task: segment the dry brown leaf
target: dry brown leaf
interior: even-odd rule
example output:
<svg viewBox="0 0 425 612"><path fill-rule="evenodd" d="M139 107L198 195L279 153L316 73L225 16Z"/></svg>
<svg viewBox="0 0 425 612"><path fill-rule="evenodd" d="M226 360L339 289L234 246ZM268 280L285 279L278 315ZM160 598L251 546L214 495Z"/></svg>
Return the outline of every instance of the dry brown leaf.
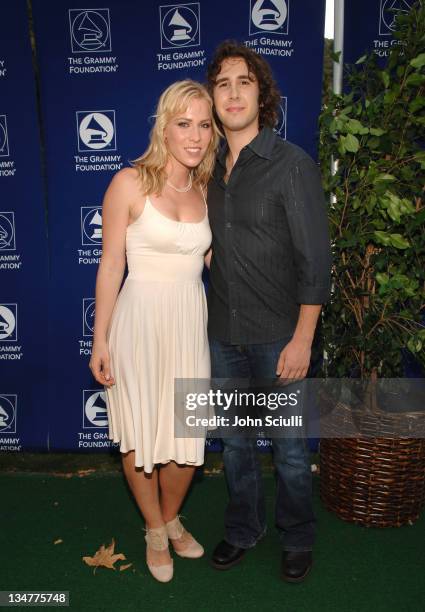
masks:
<svg viewBox="0 0 425 612"><path fill-rule="evenodd" d="M114 554L115 542L113 538L111 543L107 548L103 545L98 549L93 557L86 556L82 558L85 563L90 566L94 566L94 573L97 567L101 566L109 568L115 570L116 568L114 566L115 562L119 560L126 560L125 555L121 553L117 554Z"/></svg>
<svg viewBox="0 0 425 612"><path fill-rule="evenodd" d="M97 470L91 468L89 469L84 469L86 470L81 469L77 471L77 474L79 477L83 477L93 473Z"/></svg>
<svg viewBox="0 0 425 612"><path fill-rule="evenodd" d="M58 539L54 541L54 545L60 544L64 542L63 541L62 539Z"/></svg>
<svg viewBox="0 0 425 612"><path fill-rule="evenodd" d="M120 571L124 571L133 565L131 564L133 563L128 563L130 564L125 564L120 566L119 569Z"/></svg>

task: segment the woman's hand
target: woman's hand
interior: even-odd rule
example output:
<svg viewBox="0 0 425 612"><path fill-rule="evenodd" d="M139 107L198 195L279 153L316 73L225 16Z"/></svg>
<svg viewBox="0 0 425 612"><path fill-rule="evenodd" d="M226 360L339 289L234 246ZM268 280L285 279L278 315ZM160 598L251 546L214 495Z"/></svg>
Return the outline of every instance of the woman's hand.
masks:
<svg viewBox="0 0 425 612"><path fill-rule="evenodd" d="M89 367L96 381L105 386L109 387L115 384L115 381L111 374L110 367L110 357L108 347L105 341L105 343L101 345L97 344L93 344L92 355L89 363Z"/></svg>

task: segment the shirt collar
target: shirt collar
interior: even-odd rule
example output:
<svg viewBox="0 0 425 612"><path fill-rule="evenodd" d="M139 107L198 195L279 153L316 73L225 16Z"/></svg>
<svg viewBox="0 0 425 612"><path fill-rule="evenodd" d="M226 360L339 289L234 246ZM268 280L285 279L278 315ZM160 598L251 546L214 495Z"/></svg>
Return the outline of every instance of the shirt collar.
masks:
<svg viewBox="0 0 425 612"><path fill-rule="evenodd" d="M262 157L268 159L272 159L272 153L277 136L273 129L269 127L263 127L260 131L256 137L250 142L248 146L257 156Z"/></svg>
<svg viewBox="0 0 425 612"><path fill-rule="evenodd" d="M277 136L273 129L269 127L263 127L256 137L247 145L257 156L267 159L272 159L272 153ZM224 168L226 167L226 158L228 151L227 141L221 148L217 156L217 159Z"/></svg>

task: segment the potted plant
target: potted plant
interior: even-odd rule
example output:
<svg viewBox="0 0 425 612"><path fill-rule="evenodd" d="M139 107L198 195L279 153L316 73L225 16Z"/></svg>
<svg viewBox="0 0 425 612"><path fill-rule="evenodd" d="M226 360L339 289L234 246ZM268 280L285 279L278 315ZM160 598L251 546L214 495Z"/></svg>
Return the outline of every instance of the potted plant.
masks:
<svg viewBox="0 0 425 612"><path fill-rule="evenodd" d="M333 288L331 300L324 311L325 375L329 377L394 378L404 376L404 355L407 351L425 367L425 205L424 201L425 139L425 7L420 1L407 16L399 18L396 36L399 44L393 47L386 65L382 67L373 53L360 57L355 66L347 67L346 90L342 95L329 94L320 118L320 157L324 188L330 200L329 215L333 255ZM391 439L366 437L357 439L323 439L321 445L322 498L326 506L344 518L368 525L398 525L416 519L425 496L425 439ZM404 495L410 510L396 508L396 501ZM336 170L331 168L330 159L338 159ZM406 478L405 489L399 487L404 474ZM412 461L411 466L405 463L406 458Z"/></svg>

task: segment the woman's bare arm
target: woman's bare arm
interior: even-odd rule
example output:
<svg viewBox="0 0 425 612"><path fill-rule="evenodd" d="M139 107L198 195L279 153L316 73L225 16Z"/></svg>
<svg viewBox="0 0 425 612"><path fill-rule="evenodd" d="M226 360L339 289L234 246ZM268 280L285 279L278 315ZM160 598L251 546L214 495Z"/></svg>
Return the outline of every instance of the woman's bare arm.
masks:
<svg viewBox="0 0 425 612"><path fill-rule="evenodd" d="M102 384L110 385L114 382L111 376L109 358L109 352L107 346L107 334L113 310L122 281L125 269L125 247L126 229L129 222L130 210L137 196L137 171L129 168L116 173L106 192L103 203L102 220L102 234L103 238L102 255L96 279L96 297L95 320L92 356L89 365L96 380Z"/></svg>
<svg viewBox="0 0 425 612"><path fill-rule="evenodd" d="M212 253L212 249L210 248L208 252L206 254L204 258L204 262L206 267L207 267L209 270L211 261Z"/></svg>

